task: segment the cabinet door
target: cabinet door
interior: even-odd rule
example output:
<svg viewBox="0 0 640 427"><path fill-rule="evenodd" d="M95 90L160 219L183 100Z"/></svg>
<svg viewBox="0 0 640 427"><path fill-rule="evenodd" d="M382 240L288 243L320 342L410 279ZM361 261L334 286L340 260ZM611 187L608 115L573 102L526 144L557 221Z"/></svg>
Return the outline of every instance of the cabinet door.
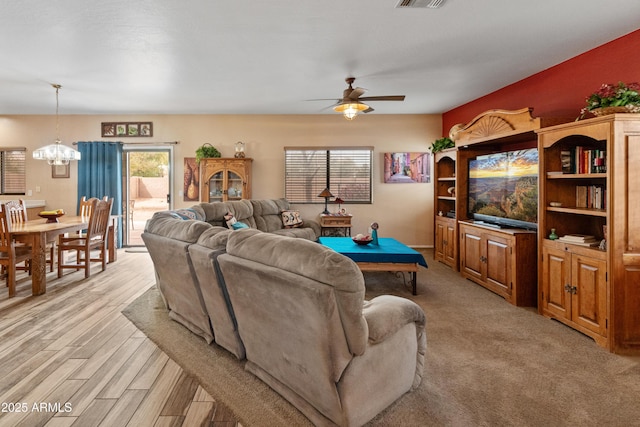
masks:
<svg viewBox="0 0 640 427"><path fill-rule="evenodd" d="M228 170L226 173L226 181L225 186L226 190L227 200L239 200L243 198L244 188L244 181L242 176L234 171Z"/></svg>
<svg viewBox="0 0 640 427"><path fill-rule="evenodd" d="M435 226L434 259L440 261L444 261L444 253L445 251L444 244L446 233L446 224L436 219Z"/></svg>
<svg viewBox="0 0 640 427"><path fill-rule="evenodd" d="M455 225L447 224L444 230L445 232L444 255L444 260L448 265L453 266L455 265L455 254L457 238L456 233L456 229Z"/></svg>
<svg viewBox="0 0 640 427"><path fill-rule="evenodd" d="M484 259L483 240L480 235L470 233L464 228L461 235L461 252L462 272L468 277L483 281L484 271Z"/></svg>
<svg viewBox="0 0 640 427"><path fill-rule="evenodd" d="M606 308L607 294L606 271L606 261L599 260L584 256L574 254L572 257L572 287L573 294L571 306L572 306L572 320L581 326L599 334L606 337L606 321L607 315Z"/></svg>
<svg viewBox="0 0 640 427"><path fill-rule="evenodd" d="M569 287L571 286L571 254L564 251L543 246L543 268L541 281L542 285L542 299L541 301L543 313L560 318L570 319L571 315L571 295Z"/></svg>
<svg viewBox="0 0 640 427"><path fill-rule="evenodd" d="M224 171L220 170L213 173L209 181L209 187L208 202L219 202L225 200L225 192Z"/></svg>
<svg viewBox="0 0 640 427"><path fill-rule="evenodd" d="M496 292L507 297L511 296L510 273L510 259L511 261L509 240L496 235L486 234L486 254L484 260L486 264L486 281L488 286Z"/></svg>

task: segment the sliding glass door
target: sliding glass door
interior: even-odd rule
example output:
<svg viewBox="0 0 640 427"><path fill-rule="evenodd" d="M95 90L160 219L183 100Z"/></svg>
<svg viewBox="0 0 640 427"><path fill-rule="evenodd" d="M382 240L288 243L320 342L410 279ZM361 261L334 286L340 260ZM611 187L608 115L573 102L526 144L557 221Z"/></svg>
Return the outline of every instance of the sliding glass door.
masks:
<svg viewBox="0 0 640 427"><path fill-rule="evenodd" d="M124 246L143 246L144 244L140 236L144 230L145 223L155 212L170 209L172 205L171 183L173 147L163 147L137 146L133 143L129 146L125 145L123 158L124 164L123 170L125 175L123 179L124 192L123 211Z"/></svg>

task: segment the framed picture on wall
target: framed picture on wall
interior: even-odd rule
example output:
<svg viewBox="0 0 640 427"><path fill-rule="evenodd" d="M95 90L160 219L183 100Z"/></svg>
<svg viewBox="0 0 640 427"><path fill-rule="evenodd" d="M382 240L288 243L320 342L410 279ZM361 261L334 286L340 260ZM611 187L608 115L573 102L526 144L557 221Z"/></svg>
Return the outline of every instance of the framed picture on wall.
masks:
<svg viewBox="0 0 640 427"><path fill-rule="evenodd" d="M153 137L153 122L101 122L101 137Z"/></svg>
<svg viewBox="0 0 640 427"><path fill-rule="evenodd" d="M384 169L383 174L385 183L430 183L430 166L431 160L429 152L398 152L396 153L384 153L384 160L383 158Z"/></svg>
<svg viewBox="0 0 640 427"><path fill-rule="evenodd" d="M199 166L194 157L184 157L184 185L183 189L184 201L198 201L200 196L199 195Z"/></svg>
<svg viewBox="0 0 640 427"><path fill-rule="evenodd" d="M52 170L52 178L69 178L70 176L70 166L71 165L68 164L64 165L53 165L51 166Z"/></svg>

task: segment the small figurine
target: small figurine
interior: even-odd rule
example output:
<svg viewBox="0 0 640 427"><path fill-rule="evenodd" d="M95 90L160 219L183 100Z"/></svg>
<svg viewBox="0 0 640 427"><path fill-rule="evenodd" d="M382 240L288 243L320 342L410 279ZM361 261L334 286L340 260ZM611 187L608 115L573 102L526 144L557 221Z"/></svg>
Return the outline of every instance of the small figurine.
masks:
<svg viewBox="0 0 640 427"><path fill-rule="evenodd" d="M378 233L377 233L379 226L377 222L373 222L370 227L371 229L372 244L374 245L378 245Z"/></svg>

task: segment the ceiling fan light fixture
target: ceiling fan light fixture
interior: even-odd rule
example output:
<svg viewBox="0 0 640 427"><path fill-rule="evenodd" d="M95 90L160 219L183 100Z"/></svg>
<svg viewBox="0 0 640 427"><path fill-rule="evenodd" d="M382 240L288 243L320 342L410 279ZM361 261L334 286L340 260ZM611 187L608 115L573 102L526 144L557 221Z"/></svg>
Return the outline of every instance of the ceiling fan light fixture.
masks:
<svg viewBox="0 0 640 427"><path fill-rule="evenodd" d="M46 160L49 165L66 165L73 160L81 160L81 153L73 148L63 145L59 137L59 108L58 95L61 85L57 84L51 84L56 90L56 138L54 143L34 150L33 154L33 158L37 160Z"/></svg>
<svg viewBox="0 0 640 427"><path fill-rule="evenodd" d="M338 105L334 107L334 111L342 113L344 117L348 120L352 120L360 113L370 108L369 106L363 103L359 102L353 103L343 103Z"/></svg>

